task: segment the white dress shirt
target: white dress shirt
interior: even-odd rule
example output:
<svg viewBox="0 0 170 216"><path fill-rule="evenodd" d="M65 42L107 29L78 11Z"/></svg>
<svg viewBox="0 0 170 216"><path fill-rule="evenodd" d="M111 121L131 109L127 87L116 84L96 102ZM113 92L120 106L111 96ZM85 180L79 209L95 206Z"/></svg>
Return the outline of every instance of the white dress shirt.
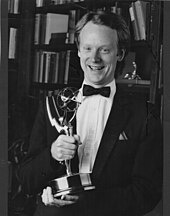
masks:
<svg viewBox="0 0 170 216"><path fill-rule="evenodd" d="M82 94L82 89L84 84L89 84L84 82L83 82L82 86L77 97L77 100L81 103L77 111L76 120L77 118L77 133L80 137L80 141L83 143L78 147L79 165L79 172L82 173L87 173L92 172L93 167L94 163L100 143L106 123L110 112L116 90L115 80L113 80L110 84L106 85L111 87L111 92L109 97L104 97L100 95L84 96Z"/></svg>

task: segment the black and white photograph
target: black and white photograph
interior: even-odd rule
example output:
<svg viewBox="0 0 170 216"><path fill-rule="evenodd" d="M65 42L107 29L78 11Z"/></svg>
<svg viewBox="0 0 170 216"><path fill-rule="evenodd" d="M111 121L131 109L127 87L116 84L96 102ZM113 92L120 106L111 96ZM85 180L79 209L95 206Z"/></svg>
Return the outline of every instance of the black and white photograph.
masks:
<svg viewBox="0 0 170 216"><path fill-rule="evenodd" d="M170 1L154 0L28 0L0 0L1 13L0 34L0 122L0 141L1 193L0 215L6 216L170 216L170 174L169 170L170 162L170 76L169 70L170 64L170 30L169 26L170 14Z"/></svg>

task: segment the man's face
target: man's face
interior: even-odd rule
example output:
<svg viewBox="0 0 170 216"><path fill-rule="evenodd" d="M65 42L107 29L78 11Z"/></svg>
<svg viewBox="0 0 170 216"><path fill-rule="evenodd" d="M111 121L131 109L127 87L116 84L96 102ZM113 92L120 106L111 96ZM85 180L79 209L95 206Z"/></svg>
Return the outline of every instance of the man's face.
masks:
<svg viewBox="0 0 170 216"><path fill-rule="evenodd" d="M105 85L109 83L114 79L114 75L117 62L120 58L118 55L118 42L117 31L106 26L102 25L98 25L91 22L88 22L84 27L80 33L80 36L79 41L80 41L78 54L80 58L80 60L81 66L84 72L84 77L88 84L90 84L95 87L100 87Z"/></svg>

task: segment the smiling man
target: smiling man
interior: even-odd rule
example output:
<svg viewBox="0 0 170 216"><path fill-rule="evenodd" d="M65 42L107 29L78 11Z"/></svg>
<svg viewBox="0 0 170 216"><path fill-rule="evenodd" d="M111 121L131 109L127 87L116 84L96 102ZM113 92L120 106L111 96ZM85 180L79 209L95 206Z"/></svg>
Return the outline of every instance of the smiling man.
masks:
<svg viewBox="0 0 170 216"><path fill-rule="evenodd" d="M116 84L115 79L120 71L118 67L128 50L130 36L128 27L122 17L116 14L107 14L103 12L90 12L83 16L76 26L76 39L81 66L84 72L84 80L78 94L76 99L80 104L77 111L76 118L76 130L74 136L68 136L58 133L52 126L49 119L46 104L42 103L36 119L31 138L29 151L24 164L20 167L19 174L23 187L24 191L29 194L41 194L38 196L37 209L34 216L51 216L55 215L84 216L101 216L105 215L126 216L141 216L150 211L154 208L161 198L162 182L162 130L159 118L153 105L149 104L144 98L136 97L121 90ZM85 192L81 194L69 195L62 196L61 199L54 198L50 189L48 182L65 174L65 167L61 162L65 160L72 160L73 164L73 168L77 166L77 171L81 173L91 173L93 186L95 184L95 190ZM78 147L77 143L82 143Z"/></svg>
<svg viewBox="0 0 170 216"><path fill-rule="evenodd" d="M118 40L117 31L106 26L94 24L93 22L88 22L84 27L81 32L79 38L80 36L80 42L78 54L80 58L80 60L81 66L84 72L84 78L87 83L93 86L98 88L104 86L108 84L114 80L115 70L117 62L121 60L123 56L119 56L118 53ZM124 50L121 51L124 52Z"/></svg>

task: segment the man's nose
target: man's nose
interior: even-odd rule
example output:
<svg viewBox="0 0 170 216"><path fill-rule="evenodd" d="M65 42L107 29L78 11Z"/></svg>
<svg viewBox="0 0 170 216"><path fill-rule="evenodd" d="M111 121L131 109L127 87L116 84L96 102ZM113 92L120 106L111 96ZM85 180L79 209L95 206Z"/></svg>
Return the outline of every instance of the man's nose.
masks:
<svg viewBox="0 0 170 216"><path fill-rule="evenodd" d="M100 55L98 50L94 50L91 54L91 58L92 62L99 62L101 59Z"/></svg>

